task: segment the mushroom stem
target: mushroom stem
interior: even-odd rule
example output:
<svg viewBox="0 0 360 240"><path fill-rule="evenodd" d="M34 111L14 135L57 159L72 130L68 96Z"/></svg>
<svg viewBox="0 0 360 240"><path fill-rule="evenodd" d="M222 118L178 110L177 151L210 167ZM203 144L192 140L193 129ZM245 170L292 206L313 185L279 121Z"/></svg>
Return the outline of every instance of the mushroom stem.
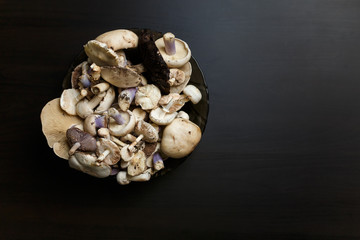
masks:
<svg viewBox="0 0 360 240"><path fill-rule="evenodd" d="M110 150L106 149L105 151L101 153L97 160L99 161L103 161L110 153Z"/></svg>
<svg viewBox="0 0 360 240"><path fill-rule="evenodd" d="M117 138L113 136L110 135L110 140L111 140L122 148L123 147L126 145L128 145Z"/></svg>
<svg viewBox="0 0 360 240"><path fill-rule="evenodd" d="M108 83L102 82L104 83L100 83L92 87L91 86L91 91L95 94L97 94L101 92L104 92L109 89L110 85Z"/></svg>
<svg viewBox="0 0 360 240"><path fill-rule="evenodd" d="M117 124L121 125L125 123L125 121L123 117L121 115L118 110L114 108L110 108L108 112L109 116L113 118L116 122Z"/></svg>
<svg viewBox="0 0 360 240"><path fill-rule="evenodd" d="M164 111L163 116L161 117L165 116L165 114L169 112L169 110L175 102L175 100L176 99L172 98L171 99L167 105L161 109L165 110Z"/></svg>
<svg viewBox="0 0 360 240"><path fill-rule="evenodd" d="M142 134L140 134L132 144L128 147L129 151L133 152L134 148L136 145L138 143L143 139L144 135Z"/></svg>
<svg viewBox="0 0 360 240"><path fill-rule="evenodd" d="M170 55L174 55L176 52L175 39L175 35L171 33L166 33L163 35L163 39L165 44L165 48L166 54Z"/></svg>
<svg viewBox="0 0 360 240"><path fill-rule="evenodd" d="M94 109L101 101L106 94L106 92L101 92L101 93L94 96L88 103L89 108Z"/></svg>
<svg viewBox="0 0 360 240"><path fill-rule="evenodd" d="M164 165L163 160L158 152L154 154L153 157L153 165L155 170L160 170L164 168Z"/></svg>
<svg viewBox="0 0 360 240"><path fill-rule="evenodd" d="M69 153L70 156L74 154L75 152L81 145L79 142L77 142L70 148Z"/></svg>
<svg viewBox="0 0 360 240"><path fill-rule="evenodd" d="M82 89L80 93L82 97L83 95L83 97L87 96L88 92L86 91L88 90Z"/></svg>
<svg viewBox="0 0 360 240"><path fill-rule="evenodd" d="M123 112L129 109L130 105L134 99L135 97L136 92L138 88L136 87L132 87L134 88L128 88L122 91L121 92L119 95L119 99L118 104L119 102L119 106Z"/></svg>

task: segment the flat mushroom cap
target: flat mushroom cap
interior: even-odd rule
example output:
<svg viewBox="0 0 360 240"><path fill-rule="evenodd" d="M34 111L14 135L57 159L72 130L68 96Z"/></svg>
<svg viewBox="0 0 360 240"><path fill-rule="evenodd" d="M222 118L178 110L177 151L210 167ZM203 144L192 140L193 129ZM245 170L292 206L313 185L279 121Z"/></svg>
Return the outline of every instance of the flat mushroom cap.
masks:
<svg viewBox="0 0 360 240"><path fill-rule="evenodd" d="M102 178L108 177L111 173L111 167L106 164L103 162L98 163L97 161L97 157L92 154L90 154L82 152L75 152L75 154L70 157L69 161L69 165L70 167L95 177Z"/></svg>
<svg viewBox="0 0 360 240"><path fill-rule="evenodd" d="M163 38L160 38L155 41L156 46L159 50L159 51L162 56L168 67L173 68L177 68L181 67L190 60L191 56L191 52L189 47L187 43L180 39L176 38L175 39L175 43L176 53L173 55L168 55L165 50L165 44Z"/></svg>
<svg viewBox="0 0 360 240"><path fill-rule="evenodd" d="M180 158L184 157L192 152L195 148L199 142L201 138L201 131L199 127L195 124L189 120L180 118L176 118L170 124L165 127L162 138L161 145L161 151L166 155L173 158Z"/></svg>
<svg viewBox="0 0 360 240"><path fill-rule="evenodd" d="M55 154L60 157L67 160L69 157L68 153L69 147L67 143L66 132L71 126L76 125L82 125L82 119L76 116L69 115L61 109L60 104L60 98L57 98L50 101L46 104L42 110L40 115L42 126L42 130L47 140L49 147L54 149Z"/></svg>
<svg viewBox="0 0 360 240"><path fill-rule="evenodd" d="M123 66L126 64L124 59L120 58L115 52L115 51L110 48L104 43L94 40L90 40L84 47L85 52L92 62L99 66Z"/></svg>
<svg viewBox="0 0 360 240"><path fill-rule="evenodd" d="M140 75L134 71L128 68L117 66L103 66L101 69L101 77L106 81L117 87L122 88L126 88L135 87L139 85L141 81L141 75Z"/></svg>
<svg viewBox="0 0 360 240"><path fill-rule="evenodd" d="M133 48L137 47L138 43L138 36L133 32L129 30L125 29L116 29L118 30L114 30L106 32L98 36L95 40L105 43L107 46L115 51L122 49Z"/></svg>
<svg viewBox="0 0 360 240"><path fill-rule="evenodd" d="M71 115L76 115L76 105L79 100L81 100L82 97L80 93L80 90L72 88L71 89L67 89L63 90L63 91L60 98L60 107L67 113Z"/></svg>
<svg viewBox="0 0 360 240"><path fill-rule="evenodd" d="M150 112L149 116L152 122L153 122L158 125L167 125L171 123L175 118L177 114L177 112L168 113L164 111L161 107L157 107Z"/></svg>

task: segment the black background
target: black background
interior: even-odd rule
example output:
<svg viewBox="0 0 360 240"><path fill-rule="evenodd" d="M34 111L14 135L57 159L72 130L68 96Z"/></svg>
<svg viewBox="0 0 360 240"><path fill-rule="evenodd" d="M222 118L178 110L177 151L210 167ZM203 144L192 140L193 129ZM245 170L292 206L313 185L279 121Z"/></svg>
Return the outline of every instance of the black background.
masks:
<svg viewBox="0 0 360 240"><path fill-rule="evenodd" d="M28 1L0 0L0 85L1 114L0 147L0 239L360 239L360 52L360 0L247 0L197 1L193 0L151 1L98 1L38 0ZM120 28L149 28L165 32L170 31L188 43L205 76L210 91L210 110L207 127L200 144L187 161L171 173L146 183L121 186L113 180L96 179L69 168L67 162L54 156L41 132L40 111L49 100L60 97L62 80L70 63L87 41L106 31Z"/></svg>

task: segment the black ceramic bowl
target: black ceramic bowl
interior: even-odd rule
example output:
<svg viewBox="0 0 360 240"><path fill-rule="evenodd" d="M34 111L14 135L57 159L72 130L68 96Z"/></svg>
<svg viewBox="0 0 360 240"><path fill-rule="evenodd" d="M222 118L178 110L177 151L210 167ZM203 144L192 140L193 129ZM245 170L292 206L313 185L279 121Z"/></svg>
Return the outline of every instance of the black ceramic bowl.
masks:
<svg viewBox="0 0 360 240"><path fill-rule="evenodd" d="M203 135L205 130L209 109L209 95L207 85L204 78L203 74L198 65L194 57L191 57L190 62L192 66L192 74L188 84L191 84L197 87L200 91L202 95L201 101L196 105L189 102L181 109L189 114L190 120L199 126ZM75 59L74 59L69 68L66 76L63 82L63 89L71 88L71 74L75 67L88 58L83 49ZM170 171L174 169L190 157L191 154L183 158L177 159L169 158L164 162L165 168L156 173L153 177L161 176ZM129 49L125 50L126 55L129 60L134 64L140 63L139 55L137 48L133 49ZM163 33L151 30L155 36L155 40L162 37ZM130 29L138 35L140 34L141 29Z"/></svg>

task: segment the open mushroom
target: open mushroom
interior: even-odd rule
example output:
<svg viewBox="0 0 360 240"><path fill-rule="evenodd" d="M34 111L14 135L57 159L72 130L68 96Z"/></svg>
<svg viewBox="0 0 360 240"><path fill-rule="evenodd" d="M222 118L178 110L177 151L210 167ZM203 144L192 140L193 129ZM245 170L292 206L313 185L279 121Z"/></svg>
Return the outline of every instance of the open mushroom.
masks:
<svg viewBox="0 0 360 240"><path fill-rule="evenodd" d="M184 72L185 76L185 80L181 83L178 85L172 85L170 88L170 93L181 93L188 83L191 77L192 73L192 67L190 62L187 62L186 64L179 68L178 69ZM171 69L170 70L171 72Z"/></svg>
<svg viewBox="0 0 360 240"><path fill-rule="evenodd" d="M195 148L199 142L201 138L201 131L199 127L195 124L189 120L181 118L176 118L170 124L166 126L163 132L161 143L161 151L166 155L173 158L180 158L184 157L192 152Z"/></svg>
<svg viewBox="0 0 360 240"><path fill-rule="evenodd" d="M120 150L116 144L110 140L109 139L101 138L100 138L97 143L97 146L96 153L98 157L97 161L102 161L109 165L113 165L120 161Z"/></svg>
<svg viewBox="0 0 360 240"><path fill-rule="evenodd" d="M159 125L167 125L171 123L175 118L177 114L177 112L172 112L172 113L164 111L164 109L160 107L158 107L150 111L150 113L149 116L152 122L153 122Z"/></svg>
<svg viewBox="0 0 360 240"><path fill-rule="evenodd" d="M93 97L91 100L84 99L78 102L76 106L76 109L77 115L81 117L81 118L85 118L90 115L93 114L94 110L94 109L102 100L106 94L106 92L101 92Z"/></svg>
<svg viewBox="0 0 360 240"><path fill-rule="evenodd" d="M96 114L92 114L85 118L84 123L84 131L88 132L90 135L95 136L96 136L97 132L98 129L107 127L107 121L108 121L107 117L102 115Z"/></svg>
<svg viewBox="0 0 360 240"><path fill-rule="evenodd" d="M111 117L109 121L108 127L111 134L111 135L118 136L124 136L129 133L134 129L136 121L136 119L132 112L128 110L126 112L122 111L119 111L115 108L110 108L108 111L109 116Z"/></svg>
<svg viewBox="0 0 360 240"><path fill-rule="evenodd" d="M142 120L141 120L137 122L135 126L135 133L139 136L141 135L144 140L144 141L152 143L153 142L157 142L159 138L158 132L151 124L146 122Z"/></svg>
<svg viewBox="0 0 360 240"><path fill-rule="evenodd" d="M164 33L163 38L159 38L159 39L155 41L155 43L168 67L173 68L178 68L182 66L190 60L191 56L191 52L189 47L187 43L181 39L175 38L175 35L171 33Z"/></svg>
<svg viewBox="0 0 360 240"><path fill-rule="evenodd" d="M143 110L148 110L152 109L156 107L161 97L161 93L159 89L155 85L151 84L147 84L147 85L139 87L135 95L135 103L136 105L140 105Z"/></svg>
<svg viewBox="0 0 360 240"><path fill-rule="evenodd" d="M130 161L129 165L127 168L127 173L131 176L135 176L140 174L146 170L146 162L145 164L146 157L144 152L143 151L139 151L135 153L133 157Z"/></svg>
<svg viewBox="0 0 360 240"><path fill-rule="evenodd" d="M67 143L66 132L69 128L75 125L82 125L82 119L77 116L70 115L61 109L60 104L60 98L56 98L48 102L44 107L41 112L40 117L42 125L42 131L46 138L49 147L53 149L56 155L64 159L69 159L68 151L70 149Z"/></svg>
<svg viewBox="0 0 360 240"><path fill-rule="evenodd" d="M99 66L120 66L122 67L126 65L126 59L125 59L121 57L112 49L107 46L107 44L100 42L96 40L90 40L84 47L85 52L92 62Z"/></svg>
<svg viewBox="0 0 360 240"><path fill-rule="evenodd" d="M118 97L118 103L121 110L124 111L128 110L133 100L134 100L137 89L137 88L133 87L135 88L128 88L121 91Z"/></svg>
<svg viewBox="0 0 360 240"><path fill-rule="evenodd" d="M106 163L97 161L97 156L94 154L87 153L83 152L75 152L75 154L70 157L69 161L69 165L70 167L95 177L102 178L108 177L111 173L111 167L106 164Z"/></svg>
<svg viewBox="0 0 360 240"><path fill-rule="evenodd" d="M71 115L76 115L76 105L80 100L84 98L84 97L78 89L70 88L72 89L67 89L63 90L63 91L60 98L60 107L67 113Z"/></svg>
<svg viewBox="0 0 360 240"><path fill-rule="evenodd" d="M98 36L95 40L106 44L107 46L115 51L122 49L134 48L137 47L138 43L138 36L133 32L129 30L123 29L116 29L118 30L114 30L106 32Z"/></svg>

